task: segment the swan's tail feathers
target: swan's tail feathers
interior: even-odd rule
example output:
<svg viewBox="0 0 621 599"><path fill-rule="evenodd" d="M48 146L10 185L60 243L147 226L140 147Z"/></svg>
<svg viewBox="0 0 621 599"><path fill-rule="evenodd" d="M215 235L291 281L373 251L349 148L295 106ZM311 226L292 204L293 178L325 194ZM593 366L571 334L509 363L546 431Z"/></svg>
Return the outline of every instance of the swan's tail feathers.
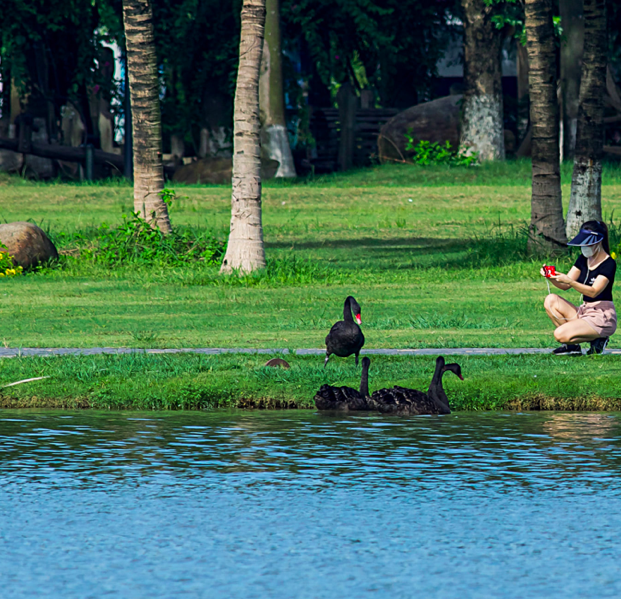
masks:
<svg viewBox="0 0 621 599"><path fill-rule="evenodd" d="M314 399L317 409L321 410L344 411L364 411L369 409L366 398L360 394L357 390L349 387L335 387L328 385L322 385L316 394Z"/></svg>

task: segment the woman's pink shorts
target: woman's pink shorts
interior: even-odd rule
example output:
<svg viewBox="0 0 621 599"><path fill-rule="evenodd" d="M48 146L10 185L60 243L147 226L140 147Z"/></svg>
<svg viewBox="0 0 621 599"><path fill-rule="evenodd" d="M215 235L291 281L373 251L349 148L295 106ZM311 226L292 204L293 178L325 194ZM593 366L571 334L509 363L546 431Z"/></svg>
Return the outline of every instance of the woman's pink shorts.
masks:
<svg viewBox="0 0 621 599"><path fill-rule="evenodd" d="M577 317L588 323L597 333L601 337L609 337L613 335L617 328L617 317L614 303L610 301L600 301L596 302L586 302L577 308Z"/></svg>

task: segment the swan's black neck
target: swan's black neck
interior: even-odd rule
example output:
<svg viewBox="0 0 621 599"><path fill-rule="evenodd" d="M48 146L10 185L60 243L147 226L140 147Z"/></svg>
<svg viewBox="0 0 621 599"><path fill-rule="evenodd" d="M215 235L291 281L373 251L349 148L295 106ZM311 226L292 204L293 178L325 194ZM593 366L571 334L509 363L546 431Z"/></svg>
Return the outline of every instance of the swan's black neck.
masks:
<svg viewBox="0 0 621 599"><path fill-rule="evenodd" d="M363 358L362 365L362 371L360 387L360 394L365 397L369 397L368 378L368 373L370 362L369 358Z"/></svg>
<svg viewBox="0 0 621 599"><path fill-rule="evenodd" d="M442 379L444 372L445 361L443 357L438 357L434 374L428 390L428 395L441 409L450 411L448 398L443 388Z"/></svg>
<svg viewBox="0 0 621 599"><path fill-rule="evenodd" d="M345 301L344 307L344 311L343 313L345 322L352 323L354 322L352 311L351 303L351 299L349 296Z"/></svg>

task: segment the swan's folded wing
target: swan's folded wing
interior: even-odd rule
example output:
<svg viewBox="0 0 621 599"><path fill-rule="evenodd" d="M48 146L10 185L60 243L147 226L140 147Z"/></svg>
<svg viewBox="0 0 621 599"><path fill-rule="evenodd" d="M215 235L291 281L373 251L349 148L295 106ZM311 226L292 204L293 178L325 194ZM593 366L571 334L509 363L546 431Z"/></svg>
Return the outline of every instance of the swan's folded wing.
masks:
<svg viewBox="0 0 621 599"><path fill-rule="evenodd" d="M342 387L343 392L346 397L347 406L349 411L366 411L371 409L368 404L367 399L357 390L347 387Z"/></svg>
<svg viewBox="0 0 621 599"><path fill-rule="evenodd" d="M363 396L356 390L347 386L340 387L336 387L325 384L319 390L314 398L316 406L319 410L337 410L344 411L365 409L363 406L365 402Z"/></svg>
<svg viewBox="0 0 621 599"><path fill-rule="evenodd" d="M406 413L423 415L428 414L438 414L438 408L435 402L427 394L422 391L395 386L395 391L398 395L400 399L399 403L402 411Z"/></svg>
<svg viewBox="0 0 621 599"><path fill-rule="evenodd" d="M371 401L377 410L383 413L392 413L397 411L398 405L393 389L382 388L384 389L375 390L371 396Z"/></svg>

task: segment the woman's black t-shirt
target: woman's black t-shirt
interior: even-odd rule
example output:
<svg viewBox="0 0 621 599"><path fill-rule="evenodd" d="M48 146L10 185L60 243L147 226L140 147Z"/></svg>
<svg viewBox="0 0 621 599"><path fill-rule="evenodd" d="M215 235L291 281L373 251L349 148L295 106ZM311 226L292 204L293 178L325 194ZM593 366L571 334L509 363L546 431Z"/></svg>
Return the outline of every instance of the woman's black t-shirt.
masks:
<svg viewBox="0 0 621 599"><path fill-rule="evenodd" d="M613 301L612 294L612 289L614 282L616 270L616 261L610 257L606 258L597 268L590 270L588 268L587 258L581 254L573 265L581 271L577 281L588 286L592 286L594 282L599 275L605 276L610 282L603 291L597 296L593 298L583 295L583 302Z"/></svg>

